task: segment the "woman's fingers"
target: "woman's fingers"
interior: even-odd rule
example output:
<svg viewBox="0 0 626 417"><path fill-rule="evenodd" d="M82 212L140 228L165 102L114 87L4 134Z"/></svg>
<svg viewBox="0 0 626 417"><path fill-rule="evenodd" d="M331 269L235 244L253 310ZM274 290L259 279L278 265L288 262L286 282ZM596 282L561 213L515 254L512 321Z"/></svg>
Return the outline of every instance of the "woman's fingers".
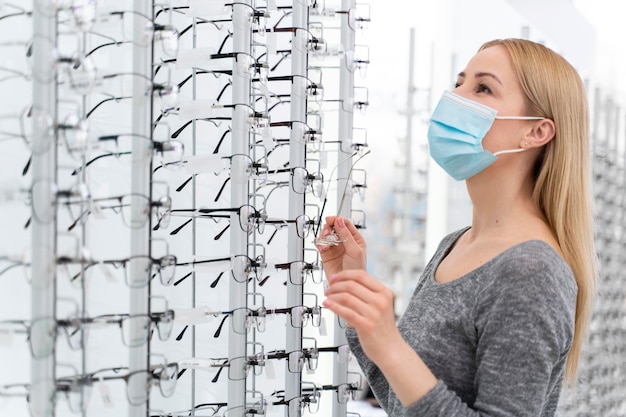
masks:
<svg viewBox="0 0 626 417"><path fill-rule="evenodd" d="M344 260L344 269L365 269L365 242L361 235L350 221L342 217L334 217L329 219L329 224L332 224L332 229L336 233L339 243L338 247L342 247L345 253Z"/></svg>
<svg viewBox="0 0 626 417"><path fill-rule="evenodd" d="M393 292L363 270L345 270L329 277L329 286L325 292L326 298L323 302L323 306L343 319L350 327L355 329L364 352L376 363L376 358L381 358L386 352L389 341L394 340L399 334L395 322L393 302Z"/></svg>
<svg viewBox="0 0 626 417"><path fill-rule="evenodd" d="M318 238L325 238L331 234L334 227L336 216L331 216L326 218L326 221L320 232ZM333 245L319 244L316 243L315 245L319 252L323 254L323 253L328 252L334 249L337 249L337 246ZM337 252L336 250L332 252Z"/></svg>
<svg viewBox="0 0 626 417"><path fill-rule="evenodd" d="M327 239L331 244L315 244L321 256L326 274L329 275L339 271L353 269L365 269L366 265L366 261L365 244L364 240L356 228L347 220L338 216L328 216L324 225L319 235L319 238L328 238L331 233L335 233L334 239Z"/></svg>
<svg viewBox="0 0 626 417"><path fill-rule="evenodd" d="M327 227L330 231L334 225L335 222L338 217L339 216L327 216L325 219L325 227Z"/></svg>
<svg viewBox="0 0 626 417"><path fill-rule="evenodd" d="M363 241L362 237L360 233L356 227L348 220L342 217L336 216L328 216L321 232L321 236L327 236L334 229L335 233L336 233L342 241L348 239L357 242Z"/></svg>
<svg viewBox="0 0 626 417"><path fill-rule="evenodd" d="M370 305L375 302L376 293L370 290L362 285L351 282L343 281L329 286L327 291L323 294L328 298L333 299L342 304L357 309L361 307L359 304Z"/></svg>
<svg viewBox="0 0 626 417"><path fill-rule="evenodd" d="M362 245L360 244L365 242L361 234L356 227L352 222L346 220L346 221L342 222L348 230L350 234L357 244Z"/></svg>
<svg viewBox="0 0 626 417"><path fill-rule="evenodd" d="M354 318L354 314L364 317L370 317L375 319L386 308L387 294L387 288L381 284L374 278L364 271L351 270L339 273L333 276L329 280L329 286L325 292L326 299L329 305L339 305L351 311L350 317ZM348 317L341 316L346 320Z"/></svg>
<svg viewBox="0 0 626 417"><path fill-rule="evenodd" d="M330 284L328 291L332 289L333 285L343 282L348 282L357 283L371 291L378 292L382 291L387 288L376 279L363 270L345 270L328 277L328 283Z"/></svg>
<svg viewBox="0 0 626 417"><path fill-rule="evenodd" d="M367 319L358 313L353 309L331 298L327 298L323 303L324 307L330 310L335 314L343 319L349 327L354 328L359 328L363 323Z"/></svg>
<svg viewBox="0 0 626 417"><path fill-rule="evenodd" d="M342 240L346 240L351 244L357 245L357 238L361 238L360 234L354 225L348 220L342 217L337 217L333 223L336 232Z"/></svg>
<svg viewBox="0 0 626 417"><path fill-rule="evenodd" d="M352 282L344 281L332 285L326 290L325 294L326 298L323 302L323 306L329 309L349 323L351 327L359 327L357 318L367 319L373 312L371 306L375 303L376 294L361 285Z"/></svg>

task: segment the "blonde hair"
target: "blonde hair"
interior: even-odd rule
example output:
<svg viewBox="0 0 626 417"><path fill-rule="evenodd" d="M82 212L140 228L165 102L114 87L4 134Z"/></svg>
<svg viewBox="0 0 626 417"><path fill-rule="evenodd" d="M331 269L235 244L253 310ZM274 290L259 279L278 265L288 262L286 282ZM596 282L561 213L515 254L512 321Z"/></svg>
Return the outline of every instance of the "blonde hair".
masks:
<svg viewBox="0 0 626 417"><path fill-rule="evenodd" d="M578 287L575 320L575 334L566 364L565 379L569 384L575 384L578 364L590 319L596 281L596 255L594 245L592 203L588 107L584 85L577 72L564 58L541 44L521 39L502 39L488 42L481 46L480 50L497 45L504 46L508 51L519 80L528 100L532 115L539 115L553 120L556 127L555 137L546 145L542 156L537 162L533 195L533 200L543 213L558 241L565 259L573 271Z"/></svg>

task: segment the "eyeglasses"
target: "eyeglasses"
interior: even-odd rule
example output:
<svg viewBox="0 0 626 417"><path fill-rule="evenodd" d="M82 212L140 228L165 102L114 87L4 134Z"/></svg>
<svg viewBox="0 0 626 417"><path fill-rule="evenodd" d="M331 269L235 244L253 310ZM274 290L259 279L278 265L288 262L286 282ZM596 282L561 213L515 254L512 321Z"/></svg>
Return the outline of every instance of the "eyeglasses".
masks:
<svg viewBox="0 0 626 417"><path fill-rule="evenodd" d="M13 119L18 121L19 128L19 132L4 131L0 132L5 138L21 138L34 155L39 155L43 154L49 150L54 142L54 121L51 115L47 111L31 106L27 106L17 114L1 115L0 119L10 120ZM39 132L39 141L33 141L33 131Z"/></svg>
<svg viewBox="0 0 626 417"><path fill-rule="evenodd" d="M216 78L219 78L215 71L204 70L196 69L194 72L186 77L176 85L179 90L183 88L190 80L193 80L200 75L212 75ZM219 103L227 89L229 87L232 85L232 81L229 78L220 90L215 99L214 103ZM160 70L161 67L158 67L157 71Z"/></svg>
<svg viewBox="0 0 626 417"><path fill-rule="evenodd" d="M239 225L242 231L250 233L257 224L263 224L266 216L264 213L257 211L252 205L243 205L235 208L214 208L186 209L176 209L171 211L172 216L182 215L187 216L191 215L192 217L199 218L224 219L230 219L231 213L237 215L239 220ZM178 233L182 227L179 227L174 234Z"/></svg>
<svg viewBox="0 0 626 417"><path fill-rule="evenodd" d="M304 194L308 191L311 191L314 196L318 197L323 197L324 191L324 180L322 172L310 173L306 168L300 167L296 167L292 169L292 188L295 193Z"/></svg>
<svg viewBox="0 0 626 417"><path fill-rule="evenodd" d="M166 168L181 166L183 162L184 148L184 144L176 140L160 141L154 141L147 138L142 138L149 144L145 148L149 153L146 154L146 158L150 156L152 152L157 156L159 156L161 165ZM128 155L132 155L132 150L115 150L114 152L110 152L98 155L87 161L72 172L72 175L76 175L97 161L106 158L113 157L117 158ZM108 141L114 141L117 145L119 137L129 136L133 136L137 138L142 139L140 135L126 134L117 134L113 135L102 136L97 140L101 143Z"/></svg>
<svg viewBox="0 0 626 417"><path fill-rule="evenodd" d="M254 56L244 52L222 52L222 48L216 50L213 48L192 48L194 49L183 50L179 51L176 60L177 68L184 69L198 68L215 73L223 73L229 75L236 74L251 80L252 75L251 70L255 65L256 60ZM223 61L228 59L234 59L233 64Z"/></svg>
<svg viewBox="0 0 626 417"><path fill-rule="evenodd" d="M318 284L322 282L321 269L321 261L317 260L312 262L298 261L293 261L285 263L276 264L273 266L277 269L285 269L289 271L289 280L292 285L303 285L309 277L313 282Z"/></svg>
<svg viewBox="0 0 626 417"><path fill-rule="evenodd" d="M86 95L94 88L96 77L96 67L92 59L84 54L78 47L74 53L61 52L56 44L55 39L39 35L35 35L26 50L26 56L32 77L43 83L51 83L56 80L63 83L66 78L73 92L82 95ZM57 42L71 44L72 40L79 46L81 35L77 33L65 32L59 32L58 36L69 37L69 39L63 39ZM33 58L38 56L43 58L36 66Z"/></svg>
<svg viewBox="0 0 626 417"><path fill-rule="evenodd" d="M314 241L315 245L326 246L330 245L332 246L336 246L343 241L338 237L333 227L331 233L326 236L317 236ZM342 213L341 212L345 198L347 194L347 188L349 184L349 181L346 181L342 197L339 203L337 211L338 213ZM358 162L372 151L367 151L366 153L358 157L352 164L350 170L348 174L348 178L350 177L353 169L357 162ZM325 197L322 209L322 214L325 207L327 199ZM318 235L320 226L321 226L321 220L316 231L316 235ZM349 157L350 158L355 157L356 152ZM323 217L320 213L320 219ZM331 177L332 179L332 172ZM364 219L363 222L364 225Z"/></svg>
<svg viewBox="0 0 626 417"><path fill-rule="evenodd" d="M195 416L200 415L196 413L199 413L208 411L210 413L209 416L217 416L217 414L222 408L227 407L228 403L224 402L216 402L212 403L204 403L196 405L191 409L182 411L168 412L150 410L150 417L184 417Z"/></svg>
<svg viewBox="0 0 626 417"><path fill-rule="evenodd" d="M57 325L64 328L69 338L78 331L99 326L105 326L116 325L122 330L122 341L125 346L132 347L142 346L151 338L154 328L156 328L160 340L165 341L170 337L173 325L174 312L170 309L160 313L140 314L133 315L127 314L108 314L91 317L83 317L64 320L57 320ZM140 329L139 333L135 329Z"/></svg>
<svg viewBox="0 0 626 417"><path fill-rule="evenodd" d="M175 274L175 269L177 265L177 258L173 255L165 255L159 258L155 258L147 255L135 255L124 259L95 261L89 260L82 271L74 274L68 269L68 276L71 282L76 285L81 283L85 274L94 268L99 267L108 279L114 281L115 277L111 267L116 270L123 269L126 284L131 288L141 288L147 286L154 277L159 276L161 284L167 286L172 284ZM142 271L140 275L131 277L129 273L129 264L134 261L140 262L138 270ZM68 262L64 261L63 264L72 264L71 258Z"/></svg>
<svg viewBox="0 0 626 417"><path fill-rule="evenodd" d="M338 403L343 404L347 403L350 400L356 400L356 392L360 389L360 385L356 383L344 383L336 385L324 385L320 388L323 390L331 390L337 392L337 399Z"/></svg>
<svg viewBox="0 0 626 417"><path fill-rule="evenodd" d="M186 325L176 338L177 341L181 341L187 329L191 326L210 323L217 317L224 315L214 335L216 338L220 336L224 323L229 316L232 316L233 326L233 330L239 334L245 334L254 326L257 330L261 332L265 330L265 322L267 314L267 310L263 307L256 308L256 309L244 307L228 311L212 311L206 307L198 307L190 309L177 309L174 313L176 321ZM259 295L255 293L247 295Z"/></svg>
<svg viewBox="0 0 626 417"><path fill-rule="evenodd" d="M190 15L195 17L199 16L208 17L212 18L225 15L229 12L227 1L217 0L213 1L190 1L188 7Z"/></svg>
<svg viewBox="0 0 626 417"><path fill-rule="evenodd" d="M214 334L215 339L219 337L224 324L227 318L231 317L231 322L233 331L238 334L247 334L252 327L255 327L257 331L261 332L265 331L266 318L268 313L266 308L262 307L255 309L244 307L221 313L225 315Z"/></svg>
<svg viewBox="0 0 626 417"><path fill-rule="evenodd" d="M124 314L109 314L97 316L91 318L83 317L56 320L50 317L44 317L33 320L29 323L24 322L23 326L28 329L28 337L32 356L38 359L50 356L54 348L59 328L63 330L70 348L75 349L83 349L87 335L86 328L101 325L118 325L122 332L122 341L125 346L132 347L141 346L149 340L153 332L153 325L157 329L160 339L164 341L168 339L171 333L174 314L172 310L167 310L161 313L141 314L136 315Z"/></svg>
<svg viewBox="0 0 626 417"><path fill-rule="evenodd" d="M286 75L282 76L273 76L265 77L261 76L252 80L261 83L262 96L268 98L272 97L280 99L276 104L284 103L283 98L290 97L290 93L280 94L273 90L271 92L267 86L270 82L275 83L283 81L290 81L290 84L296 84L300 89L305 91L307 99L317 102L323 101L324 88L320 81L316 82L305 76L299 75Z"/></svg>
<svg viewBox="0 0 626 417"><path fill-rule="evenodd" d="M137 77L145 81L146 87L146 96L152 96L160 100L160 110L162 115L166 115L175 110L179 104L179 98L180 92L179 85L172 83L169 76L166 77L168 81L155 81L151 77L138 73L126 73L122 72L108 74L98 77L93 80L94 88L102 94L109 97L93 107L89 114L112 97L125 98L132 96L132 91L125 87L126 84L122 82L123 77ZM96 52L110 46L118 46L127 42L109 42L98 46L86 54L87 57ZM121 82L117 83L118 79Z"/></svg>
<svg viewBox="0 0 626 417"><path fill-rule="evenodd" d="M228 403L223 402L203 403L196 405L192 408L187 410L171 412L166 412L151 410L149 416L152 417L187 417L191 416L206 417L232 417L265 415L268 407L267 401L263 397L258 391L246 391L247 396L253 393L253 397L245 399L245 406L237 406L227 409Z"/></svg>
<svg viewBox="0 0 626 417"><path fill-rule="evenodd" d="M366 227L366 215L364 211L362 210L351 210L351 219L356 229L365 229Z"/></svg>
<svg viewBox="0 0 626 417"><path fill-rule="evenodd" d="M286 227L290 224L294 224L295 226L297 236L302 239L307 238L313 228L318 222L317 218L311 219L308 215L304 214L299 216L292 220L290 219L267 219L260 221L255 224L256 230L259 234L263 234L265 230L265 225L271 225L276 229L274 231L268 240L268 244L272 241L278 231ZM224 233L228 230L229 226L227 226L214 237L215 240L219 240ZM249 234L254 230L250 230Z"/></svg>
<svg viewBox="0 0 626 417"><path fill-rule="evenodd" d="M267 265L264 260L264 255L258 255L253 259L246 255L234 255L228 258L219 258L200 260L195 260L190 262L178 263L177 266L192 266L195 270L188 273L179 279L175 281L173 285L176 286L189 277L195 271L200 270L206 270L214 272L220 272L217 278L211 283L210 287L215 288L226 271L230 271L232 279L240 283L248 282L251 279L250 274L254 274L258 281L264 269Z"/></svg>
<svg viewBox="0 0 626 417"><path fill-rule="evenodd" d="M226 170L225 161L228 160L221 155L214 153L213 154L203 155L189 155L180 165L184 165L187 173L192 174L183 183L176 188L176 192L181 192L192 179L196 175L204 173L213 173L214 175L218 175ZM230 129L224 132L219 142L230 132ZM156 172L160 167L157 167L154 172ZM214 200L217 201L218 197Z"/></svg>
<svg viewBox="0 0 626 417"><path fill-rule="evenodd" d="M278 391L273 394L276 395L282 393L283 398L272 403L275 405L286 405L288 409L287 417L297 417L302 416L305 409L306 408L309 413L314 414L319 411L319 405L321 394L316 384L306 382L302 382L302 395L288 400L284 398L284 391Z"/></svg>
<svg viewBox="0 0 626 417"><path fill-rule="evenodd" d="M8 320L0 322L0 326L5 327L15 327L2 330L8 334L25 334L29 343L32 358L45 358L51 354L55 343L57 332L56 321L51 318L39 318L31 321L19 320ZM70 348L75 348L77 339L67 338ZM80 341L82 347L82 339Z"/></svg>
<svg viewBox="0 0 626 417"><path fill-rule="evenodd" d="M67 115L62 123L56 126L59 133L59 135L67 150L69 155L75 159L82 158L87 150L88 144L88 139L89 125L86 119L80 117L78 113L72 112Z"/></svg>
<svg viewBox="0 0 626 417"><path fill-rule="evenodd" d="M200 270L215 272L221 272L218 278L226 271L233 270L236 257L225 257L206 259L195 259L191 261L183 262L177 262L175 266L189 266L193 268L193 270L177 280L173 282L174 287L178 285L194 273ZM214 288L217 282L210 287Z"/></svg>
<svg viewBox="0 0 626 417"><path fill-rule="evenodd" d="M64 70L61 74L67 78L70 89L74 92L83 96L91 93L96 83L97 73L97 68L91 57L79 52L71 56L59 58L58 63L64 65L60 68ZM59 85L64 85L63 81L59 81Z"/></svg>
<svg viewBox="0 0 626 417"><path fill-rule="evenodd" d="M288 371L294 373L300 373L303 371L305 362L306 362L308 371L314 371L317 369L318 361L318 351L307 350L303 349L287 353L283 350L269 352L267 355L267 359L288 359Z"/></svg>
<svg viewBox="0 0 626 417"><path fill-rule="evenodd" d="M178 138L184 131L188 126L192 126L194 122L204 121L212 124L216 127L220 127L219 120L224 120L224 118L200 118L196 119L190 120L186 122L179 128L172 133L171 138L174 139ZM218 143L212 153L214 154L218 154L219 150L224 139L228 133L231 133L231 128L226 126L226 129L218 141ZM227 120L231 120L230 116Z"/></svg>
<svg viewBox="0 0 626 417"><path fill-rule="evenodd" d="M138 46L142 47L146 47L153 43L167 56L172 57L176 57L179 46L179 35L177 29L171 25L156 24L149 17L134 11L113 11L106 14L102 15L99 25L109 26L117 36L126 41L129 41ZM144 32L142 37L138 37L134 36L134 28L144 26Z"/></svg>
<svg viewBox="0 0 626 417"><path fill-rule="evenodd" d="M16 80L17 79L21 79L27 82L31 79L30 75L18 69L11 68L7 67L0 67L0 71L2 71L3 75L0 79L0 84L6 81ZM10 45L4 44L0 44L0 47L8 46Z"/></svg>
<svg viewBox="0 0 626 417"><path fill-rule="evenodd" d="M301 390L302 395L289 400L282 399L273 403L276 405L288 405L288 417L301 416L305 405L310 413L316 413L319 409L319 402L322 391L335 391L337 394L337 399L338 403L343 404L347 403L351 399L356 399L356 391L360 390L361 384L359 375L359 381L344 383L336 385L318 385L314 383L303 381ZM284 397L284 391L276 391L273 395Z"/></svg>
<svg viewBox="0 0 626 417"><path fill-rule="evenodd" d="M214 200L218 201L228 182L231 178L238 183L242 183L249 179L257 179L262 182L266 182L268 168L266 155L258 158L253 158L246 154L235 154L228 156L213 154L214 155L191 156L184 161L187 169L192 175L175 189L179 192L192 180L195 175L211 172L217 175L224 171L229 167L223 163L228 159L231 163L230 177L228 177L220 188ZM233 162L235 158L244 158L248 162L240 165L236 171L232 166L236 165ZM222 138L230 131L226 131Z"/></svg>
<svg viewBox="0 0 626 417"><path fill-rule="evenodd" d="M108 368L87 374L60 378L56 381L58 391L65 393L66 396L76 398L69 403L83 403L83 410L85 406L83 398L88 398L91 386L97 382L101 383L105 381L122 380L126 382L127 389L126 392L129 403L133 405L140 405L148 400L151 386L158 386L161 393L164 397L169 397L174 393L176 386L178 370L178 365L175 363L168 363L160 365L152 365L150 369L144 370L132 371L122 375L107 375L101 376L100 374L107 372L112 372L116 374L121 370L126 368Z"/></svg>
<svg viewBox="0 0 626 417"><path fill-rule="evenodd" d="M307 113L307 119L311 119L316 123L312 124L307 120L307 123L300 121L275 121L270 123L270 127L274 128L283 127L287 127L292 128L299 125L303 127L304 131L301 132L303 140L302 141L298 140L297 141L307 146L307 150L318 151L321 149L322 139L322 119L320 113ZM272 139L272 148L273 146L273 142L282 142L287 144L291 142L292 138L287 139ZM288 103L288 101L282 101L277 104Z"/></svg>
<svg viewBox="0 0 626 417"><path fill-rule="evenodd" d="M57 186L53 181L45 180L35 180L30 189L30 196L32 211L32 218L36 221L42 224L48 224L52 221L56 214L55 208L59 202L72 210L78 208L78 212L74 212L72 215L75 223L81 220L85 211L84 207L89 204L91 196L88 187L83 183L78 183L70 189L64 190L59 190Z"/></svg>
<svg viewBox="0 0 626 417"><path fill-rule="evenodd" d="M158 385L162 394L167 397L173 394L176 383L176 364L166 364L157 366L153 366L148 370L133 371L123 375L100 375L104 373L119 374L120 370L128 369L123 367L111 368L106 368L87 374L63 377L57 379L50 384L46 381L37 381L32 384L14 384L0 387L7 395L25 397L29 404L29 409L31 417L47 417L53 414L54 407L57 401L55 397L59 395L66 398L70 411L77 413L85 413L90 397L92 385L96 382L100 383L118 379L124 380L127 384L127 398L131 404L138 405L147 401L151 386ZM30 401L33 396L42 393L49 399L41 403L36 404ZM147 383L141 384L136 384L140 381L145 378ZM134 388L134 385L140 385L139 389Z"/></svg>
<svg viewBox="0 0 626 417"><path fill-rule="evenodd" d="M28 398L29 392L28 388L28 384L21 384L9 384L0 386L0 410L6 407L7 399L18 398Z"/></svg>
<svg viewBox="0 0 626 417"><path fill-rule="evenodd" d="M74 112L68 114L63 116L63 122L59 123L54 123L52 119L46 112L39 110L35 110L30 106L24 109L17 115L0 115L0 119L14 119L18 121L19 127L19 132L4 131L0 133L6 136L6 139L13 138L18 138L23 140L24 142L35 155L39 155L49 150L54 142L54 131L58 132L59 143L63 145L69 156L75 159L79 159L83 157L89 144L87 140L89 127L87 121ZM32 141L33 135L33 128L36 125L43 129L42 140L36 144ZM28 171L29 163L22 173L24 174Z"/></svg>
<svg viewBox="0 0 626 417"><path fill-rule="evenodd" d="M218 208L183 209L173 210L172 215L190 216L194 218L211 218L217 220L230 217L230 215L215 214L221 211L239 214L239 223L242 230L250 234L255 228L259 234L263 234L266 224L274 225L277 230L291 223L295 223L298 235L303 238L308 236L312 225L317 223L317 217L312 220L307 216L300 216L294 220L278 219L269 219L264 207L258 209L248 204L243 206L222 209ZM275 190L288 185L288 181L272 182L264 181L256 189L257 193L253 195L261 198L265 201ZM318 178L322 183L321 176L308 174L307 169L303 169L306 173L296 170L296 176L309 178L308 179L292 181L292 184L302 184L299 186L295 186L296 190L305 192L307 183L312 184L311 178ZM223 158L218 156L194 158L192 169L201 163L205 165L211 161L215 162ZM264 171L265 176L283 173L293 173L293 169L277 169L269 171ZM264 196L258 193L264 185L275 187ZM170 233L176 234L192 221L188 220ZM225 180L214 201L219 199L227 184L229 179ZM215 236L215 240L219 239L229 226L228 226ZM177 192L181 190L191 178L177 188ZM254 164L256 170L264 164ZM238 183L245 179L237 178Z"/></svg>
<svg viewBox="0 0 626 417"><path fill-rule="evenodd" d="M173 255L165 255L159 258L154 258L150 256L136 255L125 259L109 260L94 260L88 249L82 247L79 251L78 257L62 255L56 259L56 264L71 284L77 287L81 287L88 284L93 269L99 268L108 280L116 281L115 275L111 267L116 270L123 269L126 283L130 288L140 288L145 286L158 275L162 284L167 286L173 283L177 258ZM0 271L1 275L16 267L23 267L26 283L31 284L30 275L28 269L32 263L24 259L4 258L0 257L0 261L9 261L9 265ZM139 270L143 272L139 277L131 277L128 273L128 264L134 260L140 263Z"/></svg>
<svg viewBox="0 0 626 417"><path fill-rule="evenodd" d="M55 383L49 384L45 381L31 383L27 383L6 385L0 387L0 400L4 397L22 397L28 402L29 413L31 417L48 417L53 415L53 411L56 404L56 394L59 388ZM75 402L68 402L68 406L72 412L81 412L81 398L74 396ZM31 401L32 396L43 394L40 398L45 400L37 404Z"/></svg>
<svg viewBox="0 0 626 417"><path fill-rule="evenodd" d="M85 210L81 218L93 212L101 213L104 210L110 210L117 214L121 214L123 222L126 226L135 229L141 228L145 226L153 209L155 210L157 225L161 227L169 225L171 205L171 198L165 195L157 200L151 200L148 196L136 193L129 194L99 198L93 198L87 210Z"/></svg>
<svg viewBox="0 0 626 417"><path fill-rule="evenodd" d="M96 14L97 0L72 0L65 2L56 2L50 3L44 0L34 0L34 7L46 17L53 17L59 13L63 12L71 14L75 26L80 30L85 32L90 30L96 19ZM63 18L61 21L65 21Z"/></svg>
<svg viewBox="0 0 626 417"><path fill-rule="evenodd" d="M30 327L28 322L24 320L0 320L0 335L3 341L3 345L11 346L13 343L13 335L25 335L28 339L29 329ZM0 397L4 391L0 390Z"/></svg>
<svg viewBox="0 0 626 417"><path fill-rule="evenodd" d="M334 352L338 353L338 363L347 363L350 359L350 351L348 345L340 345L342 346L330 347L323 347L319 348L315 346L311 348L305 348L287 353L283 351L277 351L268 353L268 359L275 359L288 358L288 371L294 373L301 373L304 368L304 364L306 363L308 371L314 372L318 367L319 353L322 352Z"/></svg>
<svg viewBox="0 0 626 417"><path fill-rule="evenodd" d="M311 307L301 305L287 308L267 309L263 309L261 316L263 319L270 314L288 314L290 317L290 323L293 328L301 328L307 324L310 317L313 326L318 328L321 324L321 307L318 305ZM264 322L263 324L263 331L264 329ZM258 311L256 314L259 315Z"/></svg>
<svg viewBox="0 0 626 417"><path fill-rule="evenodd" d="M307 28L291 26L293 27L277 27L281 22L279 21L271 30L272 33L291 33L304 32L307 37L307 43L306 47L307 51L305 51L313 54L317 52L321 51L325 49L326 41L319 37L317 37Z"/></svg>
<svg viewBox="0 0 626 417"><path fill-rule="evenodd" d="M371 20L370 15L371 17L370 6L367 4L359 3L354 7L347 10L336 10L331 8L327 8L325 2L315 2L310 7L310 11L311 15L316 16L334 17L337 15L348 15L348 26L354 31L361 29L365 29L367 25Z"/></svg>
<svg viewBox="0 0 626 417"><path fill-rule="evenodd" d="M222 314L222 312L217 312L211 311L206 307L197 307L189 309L176 309L174 312L175 321L186 325L174 340L181 341L187 329L192 326L209 323Z"/></svg>
<svg viewBox="0 0 626 417"><path fill-rule="evenodd" d="M311 319L311 324L315 327L320 327L322 315L321 314L321 307L318 305L312 307L302 306L296 306L289 309L290 320L291 326L297 328L301 328L305 326L308 322L309 318ZM274 312L275 313L281 312L280 309L275 309Z"/></svg>
<svg viewBox="0 0 626 417"><path fill-rule="evenodd" d="M10 12L1 16L0 15L0 20L1 20L12 17L19 16L24 16L31 17L32 15L32 11L29 11L17 5L12 3L4 2L2 6L0 7L5 8L9 8L17 10L14 12Z"/></svg>
<svg viewBox="0 0 626 417"><path fill-rule="evenodd" d="M211 100L192 100L182 101L178 109L178 117L189 120L184 125L173 133L172 137L178 137L184 130L188 126L194 121L204 120L209 121L218 126L217 121L226 120L230 121L233 117L229 114L225 115L219 115L220 109L244 109L247 113L246 121L251 129L261 129L269 126L269 116L267 113L258 111L249 104L218 104Z"/></svg>
<svg viewBox="0 0 626 417"><path fill-rule="evenodd" d="M193 358L177 362L180 369L181 369L177 377L179 378L184 374L186 369L205 369L218 368L216 375L212 378L211 382L216 383L219 379L221 373L224 368L228 368L228 378L233 381L245 379L249 375L251 368L256 376L261 375L265 364L264 359L264 354L261 352L253 355L237 357L229 359L223 358L219 359L209 359Z"/></svg>
<svg viewBox="0 0 626 417"><path fill-rule="evenodd" d="M21 256L10 256L2 255L0 258L0 262L5 262L9 264L2 269L0 269L0 275L1 275L16 267L24 266L26 265L30 265L30 262L27 260L25 255Z"/></svg>
<svg viewBox="0 0 626 417"><path fill-rule="evenodd" d="M340 404L344 404L351 400L355 400L357 391L361 390L362 384L362 376L360 373L348 371L347 376L347 382L336 385L322 385L319 389L327 391L331 390L337 392L337 400Z"/></svg>
<svg viewBox="0 0 626 417"><path fill-rule="evenodd" d="M238 334L247 334L253 328L260 332L264 332L266 327L266 319L268 315L275 314L289 314L292 327L300 328L307 324L309 317L312 319L313 326L319 327L321 323L321 307L294 306L290 308L268 309L261 307L255 309L246 307L243 307L228 311L218 312L211 312L206 310L206 308L193 309L193 311L182 311L179 320L184 321L193 321L190 325L194 325L200 322L207 323L219 315L224 315L224 316L214 334L215 339L220 337L223 326L230 316L233 331ZM188 326L186 326L176 338L176 340L181 340Z"/></svg>

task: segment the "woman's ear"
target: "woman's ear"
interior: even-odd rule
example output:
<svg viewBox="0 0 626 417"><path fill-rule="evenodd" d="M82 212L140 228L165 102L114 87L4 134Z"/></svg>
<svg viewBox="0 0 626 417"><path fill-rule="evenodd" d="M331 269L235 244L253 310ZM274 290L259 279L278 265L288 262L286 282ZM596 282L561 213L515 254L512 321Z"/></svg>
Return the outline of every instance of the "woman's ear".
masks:
<svg viewBox="0 0 626 417"><path fill-rule="evenodd" d="M528 132L524 139L525 147L541 147L545 145L554 138L556 131L554 121L546 118L547 119L542 119L534 123L532 127Z"/></svg>

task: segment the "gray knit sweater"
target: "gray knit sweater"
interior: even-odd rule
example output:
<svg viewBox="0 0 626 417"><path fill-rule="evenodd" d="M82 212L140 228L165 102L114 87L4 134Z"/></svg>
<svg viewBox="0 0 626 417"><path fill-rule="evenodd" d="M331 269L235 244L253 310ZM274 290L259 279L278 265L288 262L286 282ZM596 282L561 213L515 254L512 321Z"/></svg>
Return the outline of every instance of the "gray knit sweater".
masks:
<svg viewBox="0 0 626 417"><path fill-rule="evenodd" d="M566 358L572 344L577 288L571 269L549 245L539 240L528 241L512 247L468 274L453 281L441 284L434 281L434 271L466 228L445 237L425 270L398 326L401 333L438 379L438 385L421 399L408 407L402 405L378 368L362 353L355 330L347 329L348 342L383 409L392 417L458 417L473 416L542 417L555 415L563 378Z"/></svg>

